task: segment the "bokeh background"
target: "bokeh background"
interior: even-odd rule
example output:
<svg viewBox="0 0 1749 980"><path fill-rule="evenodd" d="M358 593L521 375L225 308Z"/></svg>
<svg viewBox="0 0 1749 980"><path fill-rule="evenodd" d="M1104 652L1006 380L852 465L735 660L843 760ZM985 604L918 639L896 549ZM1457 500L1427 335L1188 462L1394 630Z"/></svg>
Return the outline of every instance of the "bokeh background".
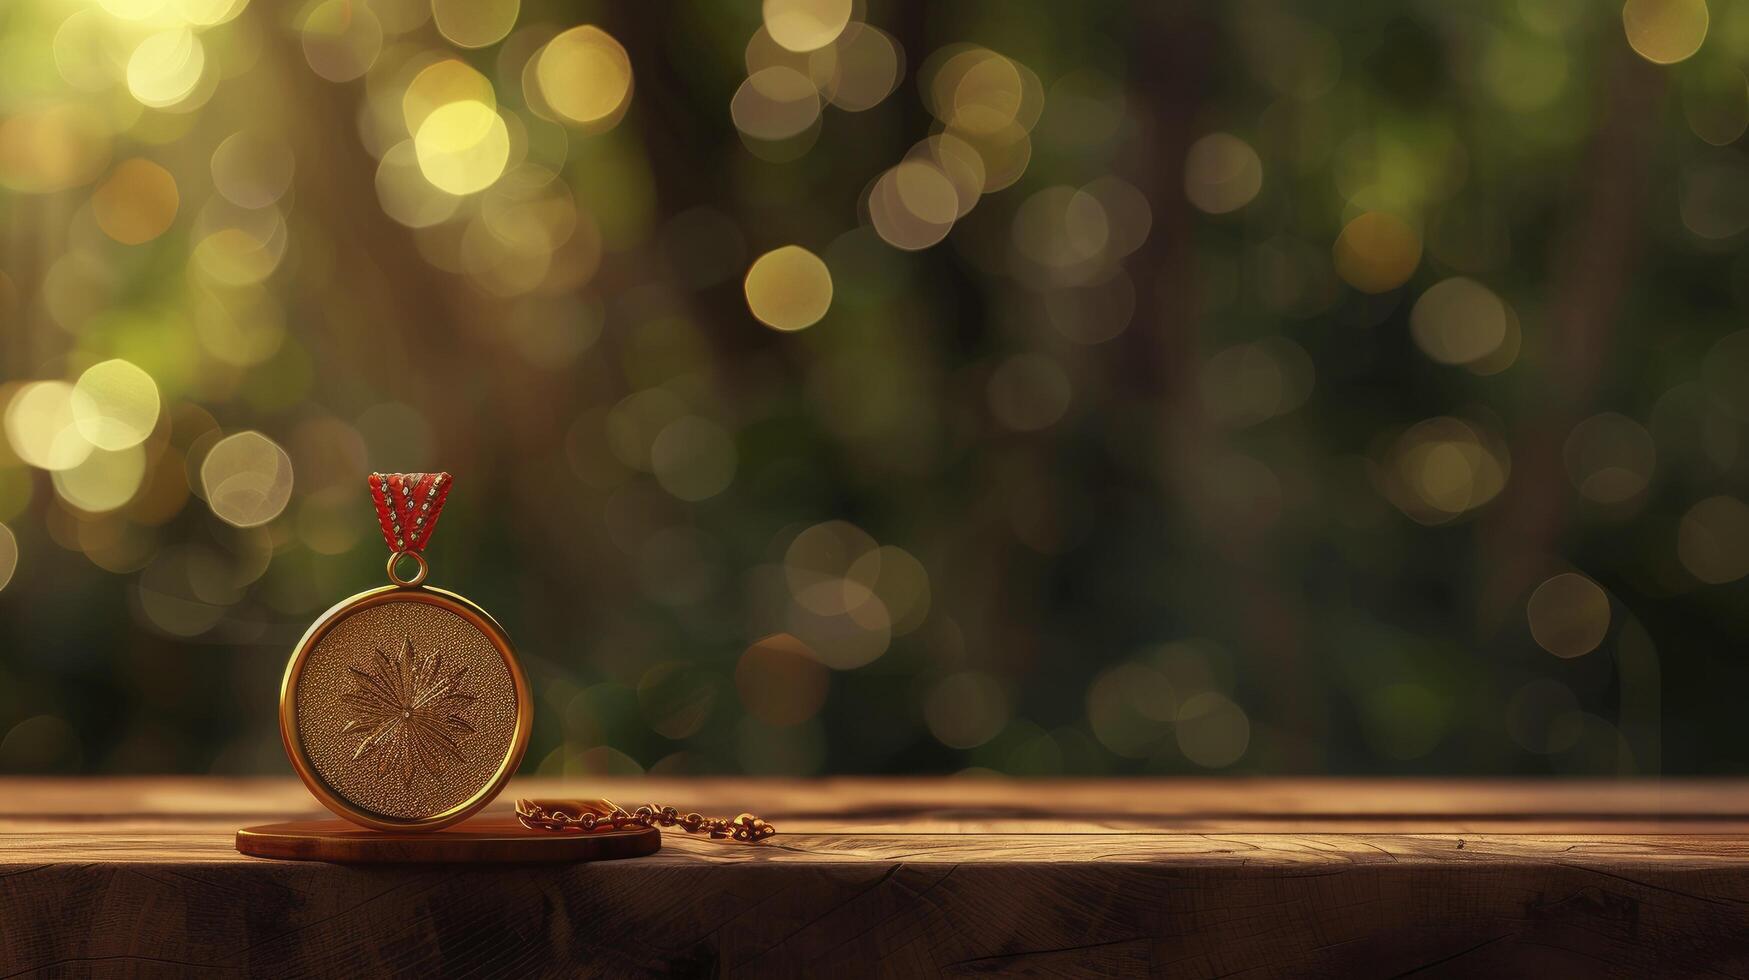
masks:
<svg viewBox="0 0 1749 980"><path fill-rule="evenodd" d="M9 0L0 19L0 772L284 772L274 707L289 648L321 610L382 580L383 551L363 481L369 470L452 470L457 487L430 551L434 580L490 608L515 636L539 698L527 772L1474 773L1638 774L1743 771L1749 599L1749 161L1749 4L1719 0L1276 3L804 0L578 3L549 0Z"/></svg>

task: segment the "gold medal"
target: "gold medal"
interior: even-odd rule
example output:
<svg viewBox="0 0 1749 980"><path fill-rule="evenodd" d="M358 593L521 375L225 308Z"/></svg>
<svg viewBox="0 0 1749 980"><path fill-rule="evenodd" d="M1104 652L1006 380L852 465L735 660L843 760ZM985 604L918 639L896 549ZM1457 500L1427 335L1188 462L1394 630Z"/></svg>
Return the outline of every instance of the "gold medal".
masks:
<svg viewBox="0 0 1749 980"><path fill-rule="evenodd" d="M389 585L355 595L330 609L311 626L290 657L280 696L280 732L292 764L308 788L329 810L356 823L379 830L429 831L459 822L491 802L515 771L525 751L532 721L532 698L506 632L483 610L459 595L424 585L429 568L423 553L452 483L448 473L430 474L372 474L369 484L389 553ZM401 573L409 561L416 571L409 578Z"/></svg>

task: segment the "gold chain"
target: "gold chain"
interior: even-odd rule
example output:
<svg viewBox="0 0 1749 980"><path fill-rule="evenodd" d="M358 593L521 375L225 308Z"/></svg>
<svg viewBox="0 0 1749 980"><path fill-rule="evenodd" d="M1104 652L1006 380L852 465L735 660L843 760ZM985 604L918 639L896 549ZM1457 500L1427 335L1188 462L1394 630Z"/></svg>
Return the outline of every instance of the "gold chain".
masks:
<svg viewBox="0 0 1749 980"><path fill-rule="evenodd" d="M710 839L748 843L757 843L777 834L772 825L751 813L743 813L733 818L707 818L696 812L681 814L673 806L643 805L630 812L604 799L531 800L519 798L514 805L518 820L525 828L558 832L590 832L622 829L629 825L679 827L689 833L707 835Z"/></svg>

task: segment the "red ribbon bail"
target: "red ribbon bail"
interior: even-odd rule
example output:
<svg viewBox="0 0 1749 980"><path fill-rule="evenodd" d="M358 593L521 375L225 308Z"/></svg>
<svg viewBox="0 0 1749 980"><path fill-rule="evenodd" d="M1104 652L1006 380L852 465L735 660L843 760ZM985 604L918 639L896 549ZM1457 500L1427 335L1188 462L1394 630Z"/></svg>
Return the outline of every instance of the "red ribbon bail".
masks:
<svg viewBox="0 0 1749 980"><path fill-rule="evenodd" d="M391 551L397 553L421 553L427 544L451 487L452 477L448 472L434 473L371 473L368 482L384 538Z"/></svg>

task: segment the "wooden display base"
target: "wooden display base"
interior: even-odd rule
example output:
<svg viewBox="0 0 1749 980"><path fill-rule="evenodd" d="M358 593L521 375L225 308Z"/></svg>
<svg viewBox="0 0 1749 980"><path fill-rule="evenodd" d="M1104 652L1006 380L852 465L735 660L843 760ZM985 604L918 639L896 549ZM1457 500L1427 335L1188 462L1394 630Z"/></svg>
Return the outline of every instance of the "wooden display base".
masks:
<svg viewBox="0 0 1749 980"><path fill-rule="evenodd" d="M243 854L264 858L352 863L426 863L583 862L637 857L655 853L661 846L661 832L654 827L584 833L561 833L523 828L512 816L474 817L450 828L428 833L385 832L366 829L343 820L294 821L243 828L235 833L235 848Z"/></svg>

